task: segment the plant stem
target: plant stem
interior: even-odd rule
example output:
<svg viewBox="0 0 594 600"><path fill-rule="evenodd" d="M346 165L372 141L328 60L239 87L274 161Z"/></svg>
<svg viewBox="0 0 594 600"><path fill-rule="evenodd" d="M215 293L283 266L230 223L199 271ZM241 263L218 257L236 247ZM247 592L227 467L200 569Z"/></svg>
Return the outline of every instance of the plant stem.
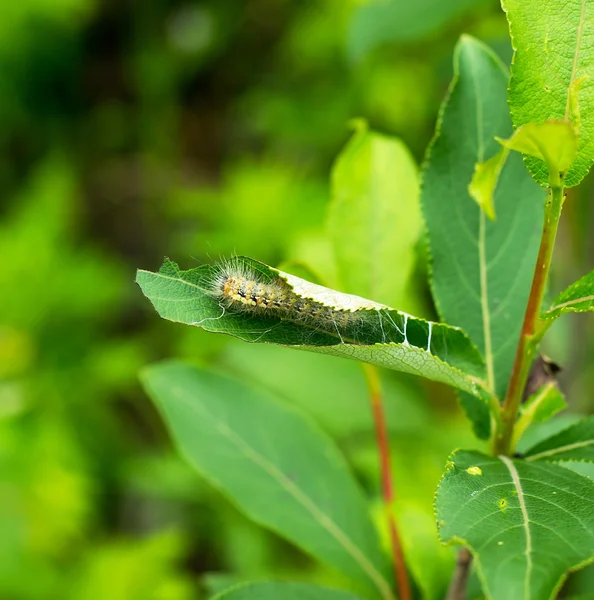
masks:
<svg viewBox="0 0 594 600"><path fill-rule="evenodd" d="M458 553L454 575L452 579L446 596L446 600L465 600L466 596L466 588L472 560L472 556L469 550L463 547Z"/></svg>
<svg viewBox="0 0 594 600"><path fill-rule="evenodd" d="M362 364L363 369L367 382L374 420L379 454L385 514L389 532L393 555L393 564L399 599L404 600L412 600L412 594L407 572L399 533L393 512L393 506L395 498L391 470L388 433L383 405L380 379L376 368L368 364Z"/></svg>
<svg viewBox="0 0 594 600"><path fill-rule="evenodd" d="M514 450L511 446L515 422L534 354L535 346L535 335L539 321L539 315L544 295L563 202L563 188L560 184L551 187L548 194L542 236L529 297L509 384L506 396L501 411L501 422L495 433L493 449L493 455L508 455Z"/></svg>

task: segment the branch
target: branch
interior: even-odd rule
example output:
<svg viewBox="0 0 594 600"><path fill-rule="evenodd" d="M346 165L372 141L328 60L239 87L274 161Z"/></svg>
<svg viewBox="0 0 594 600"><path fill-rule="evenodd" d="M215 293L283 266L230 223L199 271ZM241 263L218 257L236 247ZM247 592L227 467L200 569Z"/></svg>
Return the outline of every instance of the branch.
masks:
<svg viewBox="0 0 594 600"><path fill-rule="evenodd" d="M404 600L412 600L412 594L403 554L401 540L393 512L393 506L395 498L391 470L389 444L385 415L383 408L381 386L377 370L374 366L367 364L362 364L368 387L375 425L380 462L380 466L385 514L389 532L393 555L393 564L399 599Z"/></svg>
<svg viewBox="0 0 594 600"><path fill-rule="evenodd" d="M465 600L466 596L466 589L472 561L472 556L469 550L463 547L459 552L457 558L455 571L446 596L446 600Z"/></svg>

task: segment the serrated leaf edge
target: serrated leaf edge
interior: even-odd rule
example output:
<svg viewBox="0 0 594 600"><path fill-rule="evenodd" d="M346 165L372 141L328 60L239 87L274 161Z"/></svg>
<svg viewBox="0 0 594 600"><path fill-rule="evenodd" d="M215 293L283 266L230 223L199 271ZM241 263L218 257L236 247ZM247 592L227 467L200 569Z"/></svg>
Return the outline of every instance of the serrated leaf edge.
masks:
<svg viewBox="0 0 594 600"><path fill-rule="evenodd" d="M446 463L446 467L441 477L434 495L434 501L433 505L435 518L437 527L437 535L439 540L442 545L449 546L459 545L468 549L471 553L475 562L477 575L488 600L493 600L488 590L480 558L471 544L466 540L457 536L452 536L449 540L445 541L442 537L440 531L439 521L437 517L437 497L441 486L447 473L456 465L452 459L457 452L466 450L458 448L449 455ZM589 565L594 563L594 554L593 556L567 570L560 578L550 595L549 600L554 600L567 578L569 574L580 570ZM490 456L484 455L488 458L494 458ZM495 458L502 458L500 456Z"/></svg>

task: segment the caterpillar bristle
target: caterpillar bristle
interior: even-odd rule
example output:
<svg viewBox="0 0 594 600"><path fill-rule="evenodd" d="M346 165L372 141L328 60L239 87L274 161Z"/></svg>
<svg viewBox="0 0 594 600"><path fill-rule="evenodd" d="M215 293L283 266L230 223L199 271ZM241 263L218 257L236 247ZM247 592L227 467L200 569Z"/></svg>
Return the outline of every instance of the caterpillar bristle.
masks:
<svg viewBox="0 0 594 600"><path fill-rule="evenodd" d="M232 258L218 262L215 267L215 275L210 293L223 308L233 313L260 316L305 325L312 329L337 335L341 340L360 323L360 318L356 311L341 309L329 306L310 298L297 295L289 284L281 276L264 281L262 274L246 265L242 260Z"/></svg>

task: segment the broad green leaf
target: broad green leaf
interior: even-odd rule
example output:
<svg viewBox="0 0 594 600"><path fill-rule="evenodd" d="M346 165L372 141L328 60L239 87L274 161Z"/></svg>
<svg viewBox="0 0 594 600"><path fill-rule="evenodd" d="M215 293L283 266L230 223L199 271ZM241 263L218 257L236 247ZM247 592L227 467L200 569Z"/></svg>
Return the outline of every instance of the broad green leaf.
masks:
<svg viewBox="0 0 594 600"><path fill-rule="evenodd" d="M216 596L211 600L361 600L361 598L349 592L299 583L263 582L261 583L255 583L245 584L224 592Z"/></svg>
<svg viewBox="0 0 594 600"><path fill-rule="evenodd" d="M235 257L232 264L264 283L279 285L291 295L316 301L327 307L338 308L356 316L356 323L346 325L341 332L334 322L302 321L288 320L266 315L243 314L223 308L212 292L216 287L217 267L206 265L182 272L174 262L166 261L159 272L138 271L137 282L163 318L204 328L209 331L227 333L249 342L274 343L322 353L345 357L414 374L445 383L474 394L485 395L482 385L483 365L477 350L461 330L443 324L428 322L364 299L325 288L271 268L257 261L244 257Z"/></svg>
<svg viewBox="0 0 594 600"><path fill-rule="evenodd" d="M525 452L526 459L531 461L540 460L556 462L559 461L569 461L573 460L594 462L594 417L588 417L574 424L555 435L537 444Z"/></svg>
<svg viewBox="0 0 594 600"><path fill-rule="evenodd" d="M529 398L521 409L520 415L514 427L514 435L512 443L512 448L516 448L520 439L529 426L535 423L541 423L546 421L559 412L567 407L564 397L553 381L549 382Z"/></svg>
<svg viewBox="0 0 594 600"><path fill-rule="evenodd" d="M516 151L531 157L537 158L546 164L549 173L554 173L554 180L547 180L547 185L557 183L558 173L565 173L570 167L577 156L578 140L574 127L569 122L555 121L549 121L541 124L531 123L520 126L508 140L497 139L506 149Z"/></svg>
<svg viewBox="0 0 594 600"><path fill-rule="evenodd" d="M540 0L502 0L502 5L507 15L514 49L509 94L509 100L514 127L519 127L531 123L542 124L549 120L571 122L579 135L577 157L564 179L566 187L576 186L586 174L594 161L594 56L594 49L590 33L594 27L594 3L587 0L550 0L544 5ZM535 178L543 187L548 184L549 176L546 164L538 158L526 158L526 164Z"/></svg>
<svg viewBox="0 0 594 600"><path fill-rule="evenodd" d="M491 5L490 0L427 0L405 3L398 0L372 0L370 1L357 3L350 21L347 40L347 49L351 60L359 60L377 47L387 43L408 43L422 39L438 31L450 22L475 9Z"/></svg>
<svg viewBox="0 0 594 600"><path fill-rule="evenodd" d="M417 167L406 146L397 139L368 131L366 124L358 120L356 132L336 161L332 174L332 200L329 211L328 232L333 245L342 289L392 306L401 306L406 299L406 289L416 258L414 247L421 233L422 223L419 202L419 188Z"/></svg>
<svg viewBox="0 0 594 600"><path fill-rule="evenodd" d="M554 464L529 462L502 457L490 457L474 451L457 451L452 457L437 492L436 511L440 535L443 541L464 544L472 551L485 594L490 600L550 600L568 572L583 566L594 559L594 482L574 472Z"/></svg>
<svg viewBox="0 0 594 600"><path fill-rule="evenodd" d="M423 173L421 202L426 222L431 262L431 282L436 305L443 321L461 327L482 352L486 360L488 385L500 396L504 395L510 374L531 283L541 233L544 193L528 175L519 155L511 155L502 170L494 199L497 220L491 222L467 192L475 166L501 150L494 136L510 136L512 129L506 101L507 73L497 57L481 43L464 35L456 47L454 58L454 76L448 97L442 107L436 135L430 148Z"/></svg>
<svg viewBox="0 0 594 600"><path fill-rule="evenodd" d="M169 362L149 367L142 374L143 384L161 412L181 453L211 484L225 493L253 520L277 532L325 563L345 573L385 600L393 598L385 575L387 562L380 550L378 537L372 526L365 500L341 456L332 443L314 424L293 409L276 402L264 392L249 387L240 382L182 363Z"/></svg>
<svg viewBox="0 0 594 600"><path fill-rule="evenodd" d="M549 309L540 316L544 319L555 319L562 314L569 312L581 312L594 311L594 270L574 283L556 297Z"/></svg>

